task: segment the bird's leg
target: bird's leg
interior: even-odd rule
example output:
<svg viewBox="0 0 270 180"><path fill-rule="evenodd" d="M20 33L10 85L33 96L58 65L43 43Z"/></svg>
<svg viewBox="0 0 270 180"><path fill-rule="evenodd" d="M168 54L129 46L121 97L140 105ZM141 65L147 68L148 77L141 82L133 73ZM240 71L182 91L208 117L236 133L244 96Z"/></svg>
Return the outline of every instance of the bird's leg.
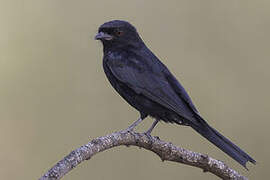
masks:
<svg viewBox="0 0 270 180"><path fill-rule="evenodd" d="M129 131L133 131L134 128L142 121L143 121L143 118L140 117L139 119L132 124L125 130L124 129L125 132Z"/></svg>
<svg viewBox="0 0 270 180"><path fill-rule="evenodd" d="M145 133L145 134L150 136L150 135L152 131L159 121L159 120L156 119L151 126Z"/></svg>

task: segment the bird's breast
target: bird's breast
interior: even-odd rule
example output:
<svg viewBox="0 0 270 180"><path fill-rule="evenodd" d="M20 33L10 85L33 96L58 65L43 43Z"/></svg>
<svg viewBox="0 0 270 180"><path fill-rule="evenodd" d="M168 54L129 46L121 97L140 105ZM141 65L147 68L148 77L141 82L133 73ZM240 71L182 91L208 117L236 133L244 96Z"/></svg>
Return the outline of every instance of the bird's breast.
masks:
<svg viewBox="0 0 270 180"><path fill-rule="evenodd" d="M108 59L121 59L122 56L123 55L118 52L109 51L105 54L108 56Z"/></svg>
<svg viewBox="0 0 270 180"><path fill-rule="evenodd" d="M106 55L105 57L107 65L110 67L121 68L123 68L126 63L122 55L121 54L109 51Z"/></svg>

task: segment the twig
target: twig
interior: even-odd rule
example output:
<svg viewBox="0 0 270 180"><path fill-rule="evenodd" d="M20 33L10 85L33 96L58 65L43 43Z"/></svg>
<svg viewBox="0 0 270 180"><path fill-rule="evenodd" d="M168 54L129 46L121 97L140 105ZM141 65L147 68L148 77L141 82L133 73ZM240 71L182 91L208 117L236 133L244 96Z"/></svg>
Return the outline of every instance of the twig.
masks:
<svg viewBox="0 0 270 180"><path fill-rule="evenodd" d="M246 177L241 175L237 172L229 167L221 161L212 158L206 155L199 153L190 151L176 146L171 143L165 142L156 137L149 136L142 133L131 132L127 131L120 131L101 137L94 139L88 143L73 151L63 159L51 168L46 174L42 176L39 180L57 180L61 178L84 160L88 160L95 154L114 147L122 145L130 146L131 145L140 147L151 151L155 153L160 157L162 161L172 161L181 163L200 168L205 172L210 172L223 179L228 180L248 180Z"/></svg>

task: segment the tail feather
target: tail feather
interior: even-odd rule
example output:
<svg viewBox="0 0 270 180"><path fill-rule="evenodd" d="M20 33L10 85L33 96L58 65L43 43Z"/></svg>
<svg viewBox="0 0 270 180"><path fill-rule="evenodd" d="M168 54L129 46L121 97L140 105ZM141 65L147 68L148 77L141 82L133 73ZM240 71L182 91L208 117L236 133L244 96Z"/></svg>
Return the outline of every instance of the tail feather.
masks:
<svg viewBox="0 0 270 180"><path fill-rule="evenodd" d="M208 125L203 119L202 122L202 123L196 125L194 124L190 126L197 131L200 134L211 142L220 149L231 157L247 169L246 166L246 164L248 161L254 164L257 162L246 153L228 139L222 135L216 130Z"/></svg>

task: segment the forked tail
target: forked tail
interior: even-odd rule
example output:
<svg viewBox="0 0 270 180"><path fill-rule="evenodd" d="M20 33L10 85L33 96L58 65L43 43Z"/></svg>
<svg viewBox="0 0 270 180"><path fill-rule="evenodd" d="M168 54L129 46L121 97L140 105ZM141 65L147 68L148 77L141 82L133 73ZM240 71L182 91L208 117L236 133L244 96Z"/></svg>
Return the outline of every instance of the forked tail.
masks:
<svg viewBox="0 0 270 180"><path fill-rule="evenodd" d="M246 164L248 161L254 164L257 162L246 153L228 139L222 135L216 130L208 125L203 119L200 120L202 120L200 124L195 125L191 125L191 127L204 137L207 139L220 149L231 157L247 169Z"/></svg>

